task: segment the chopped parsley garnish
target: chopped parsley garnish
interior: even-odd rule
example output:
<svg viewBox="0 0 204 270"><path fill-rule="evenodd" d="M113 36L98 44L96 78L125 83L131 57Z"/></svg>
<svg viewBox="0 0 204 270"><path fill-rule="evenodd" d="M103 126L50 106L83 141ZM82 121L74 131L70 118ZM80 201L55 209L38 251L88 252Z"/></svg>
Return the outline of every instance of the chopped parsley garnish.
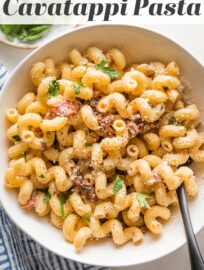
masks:
<svg viewBox="0 0 204 270"><path fill-rule="evenodd" d="M60 85L58 81L54 80L49 83L49 88L48 93L47 93L49 97L54 97L60 94Z"/></svg>
<svg viewBox="0 0 204 270"><path fill-rule="evenodd" d="M61 216L64 220L65 216L64 209L64 205L67 199L67 196L65 194L61 193L60 193L60 198L59 196L60 204L60 208Z"/></svg>
<svg viewBox="0 0 204 270"><path fill-rule="evenodd" d="M21 141L21 139L19 135L16 135L12 137L15 142L17 142Z"/></svg>
<svg viewBox="0 0 204 270"><path fill-rule="evenodd" d="M115 194L119 192L121 189L123 185L123 181L120 175L116 175L114 182L113 193L115 193Z"/></svg>
<svg viewBox="0 0 204 270"><path fill-rule="evenodd" d="M125 106L126 110L127 109L129 104L127 103Z"/></svg>
<svg viewBox="0 0 204 270"><path fill-rule="evenodd" d="M112 68L108 66L108 62L104 60L103 59L100 63L95 66L95 67L97 70L101 70L105 73L112 79L117 79L119 76L119 72L118 72Z"/></svg>
<svg viewBox="0 0 204 270"><path fill-rule="evenodd" d="M45 177L42 173L39 177L41 178L45 178Z"/></svg>
<svg viewBox="0 0 204 270"><path fill-rule="evenodd" d="M136 196L137 199L141 207L145 207L150 208L150 206L146 200L146 199L151 198L152 198L152 196L145 194L138 193Z"/></svg>
<svg viewBox="0 0 204 270"><path fill-rule="evenodd" d="M81 82L76 82L74 85L74 90L76 95L80 94L81 88L84 88L86 86Z"/></svg>
<svg viewBox="0 0 204 270"><path fill-rule="evenodd" d="M89 223L90 221L90 217L88 213L85 213L81 216L88 221Z"/></svg>
<svg viewBox="0 0 204 270"><path fill-rule="evenodd" d="M180 124L180 122L173 116L172 116L169 121L169 124L172 125L179 126Z"/></svg>
<svg viewBox="0 0 204 270"><path fill-rule="evenodd" d="M44 203L48 203L49 202L51 198L51 195L48 191L43 200Z"/></svg>

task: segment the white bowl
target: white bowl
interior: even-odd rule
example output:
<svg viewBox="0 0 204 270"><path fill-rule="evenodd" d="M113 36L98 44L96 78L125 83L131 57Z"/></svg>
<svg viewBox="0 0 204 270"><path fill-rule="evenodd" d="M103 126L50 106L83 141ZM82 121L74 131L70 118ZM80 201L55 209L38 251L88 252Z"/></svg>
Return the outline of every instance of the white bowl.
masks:
<svg viewBox="0 0 204 270"><path fill-rule="evenodd" d="M0 139L1 159L1 168L0 173L2 181L0 185L0 198L6 212L21 229L42 245L53 252L69 259L89 264L107 266L124 266L137 265L157 259L174 251L183 245L186 241L182 222L179 211L174 211L172 219L164 225L163 231L161 237L154 237L149 234L145 235L143 243L139 245L134 245L131 242L120 248L115 247L111 240L106 240L89 243L80 253L76 253L73 246L64 240L62 232L56 229L48 223L46 219L37 218L26 211L20 208L17 202L17 193L6 190L3 184L3 179L5 170L8 164L7 159L7 152L8 144L6 136L6 129L5 112L7 108L14 106L19 99L28 91L32 90L32 86L29 78L29 72L33 63L46 58L52 56L56 62L67 59L68 53L71 49L76 47L80 50L84 50L89 46L98 46L103 49L115 46L121 49L125 54L129 63L152 61L161 61L166 63L174 60L180 65L183 77L188 81L191 89L192 96L191 101L196 103L201 110L204 101L203 91L204 79L204 69L188 52L172 41L156 33L138 27L117 25L99 25L90 27L80 28L59 37L40 48L27 57L15 70L11 75L0 96L0 119L1 135ZM189 202L190 210L194 229L196 233L204 226L203 209L204 187L204 182L202 179L203 170L202 166L195 165L195 169L200 189L199 195L193 200ZM204 119L204 112L201 111L201 119Z"/></svg>

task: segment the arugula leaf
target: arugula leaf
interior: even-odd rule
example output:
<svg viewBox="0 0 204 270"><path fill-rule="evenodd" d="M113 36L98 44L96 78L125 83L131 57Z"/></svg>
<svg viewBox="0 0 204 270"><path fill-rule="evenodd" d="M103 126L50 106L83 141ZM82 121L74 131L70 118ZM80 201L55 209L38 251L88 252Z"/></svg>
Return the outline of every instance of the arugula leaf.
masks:
<svg viewBox="0 0 204 270"><path fill-rule="evenodd" d="M95 66L95 67L97 70L101 70L107 74L111 79L117 79L119 76L119 72L118 72L111 67L108 66L108 62L104 60L103 59L100 63Z"/></svg>
<svg viewBox="0 0 204 270"><path fill-rule="evenodd" d="M10 41L14 41L13 40L16 34L20 31L21 31L22 27L21 25L0 25L1 31L6 35L8 40Z"/></svg>
<svg viewBox="0 0 204 270"><path fill-rule="evenodd" d="M34 34L32 35L36 34L41 33L51 28L51 25L35 25L37 26L33 26L29 28L28 27L28 32L30 35Z"/></svg>
<svg viewBox="0 0 204 270"><path fill-rule="evenodd" d="M53 97L59 95L60 93L60 85L58 81L54 80L49 83L49 88L48 93L47 93L49 97Z"/></svg>
<svg viewBox="0 0 204 270"><path fill-rule="evenodd" d="M82 82L77 82L74 84L74 88L75 94L78 94L76 95L80 94L81 87L82 88L86 87L85 86Z"/></svg>
<svg viewBox="0 0 204 270"><path fill-rule="evenodd" d="M0 28L3 33L7 36L7 38L9 41L13 41L14 37L16 37L21 41L25 42L29 42L37 40L43 37L43 36L48 30L53 25L0 25Z"/></svg>
<svg viewBox="0 0 204 270"><path fill-rule="evenodd" d="M141 207L145 207L150 208L150 206L146 200L146 199L151 198L152 198L152 196L145 194L138 193L136 196L137 199Z"/></svg>
<svg viewBox="0 0 204 270"><path fill-rule="evenodd" d="M42 38L47 30L52 26L50 25L40 25L38 26L32 26L29 28L25 28L23 32L21 34L17 35L19 40L25 42L29 42L37 40Z"/></svg>
<svg viewBox="0 0 204 270"><path fill-rule="evenodd" d="M29 35L28 33L24 33L24 32L20 34L19 33L18 38L19 40L24 42L28 42L35 41L42 38L43 36L43 31L42 33L38 33L34 35Z"/></svg>
<svg viewBox="0 0 204 270"><path fill-rule="evenodd" d="M59 196L60 204L60 208L61 216L64 220L65 216L64 209L64 205L67 199L67 196L65 194L61 193L60 193L60 198Z"/></svg>
<svg viewBox="0 0 204 270"><path fill-rule="evenodd" d="M19 135L16 135L12 137L15 142L17 142L21 141L21 139Z"/></svg>
<svg viewBox="0 0 204 270"><path fill-rule="evenodd" d="M43 200L44 203L48 203L49 202L51 198L51 195L48 191Z"/></svg>
<svg viewBox="0 0 204 270"><path fill-rule="evenodd" d="M172 125L179 126L180 124L180 122L173 116L172 116L169 121L169 124Z"/></svg>
<svg viewBox="0 0 204 270"><path fill-rule="evenodd" d="M113 193L115 193L115 194L119 192L121 189L123 185L123 181L120 175L116 175L114 182Z"/></svg>
<svg viewBox="0 0 204 270"><path fill-rule="evenodd" d="M90 217L88 213L85 213L81 216L88 221L89 223L90 221Z"/></svg>

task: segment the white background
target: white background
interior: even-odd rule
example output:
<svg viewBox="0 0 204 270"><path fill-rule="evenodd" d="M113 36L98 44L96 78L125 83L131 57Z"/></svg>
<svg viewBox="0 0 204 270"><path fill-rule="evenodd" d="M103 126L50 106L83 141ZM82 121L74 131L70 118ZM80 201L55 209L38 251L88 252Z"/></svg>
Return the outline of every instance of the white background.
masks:
<svg viewBox="0 0 204 270"><path fill-rule="evenodd" d="M183 26L179 25L155 25L151 26L146 26L147 28L152 29L165 35L171 38L180 44L184 47L190 52L204 65L204 25L187 25ZM128 270L186 270L190 270L190 263L188 257L188 252L186 246L171 254L154 262L153 262L137 267L128 268ZM21 59L31 52L31 50L14 49L0 43L0 60L6 65L8 70L11 71ZM204 255L204 228L198 235L197 238L202 252ZM176 238L176 232L171 236ZM200 218L204 219L204 214ZM154 250L151 251L154 252ZM119 270L119 268L116 269Z"/></svg>
<svg viewBox="0 0 204 270"><path fill-rule="evenodd" d="M85 22L103 22L105 20L105 14L114 14L114 10L117 13L113 16L109 16L109 22L116 23L126 23L127 19L131 23L143 24L144 21L149 24L159 23L172 24L188 24L190 19L190 24L196 24L203 23L204 15L204 4L202 0L186 0L183 8L179 4L181 0L164 0L160 1L150 0L146 1L142 0L128 0L127 2L126 15L122 17L121 13L122 1L118 0L106 1L108 0L75 0L69 1L72 3L69 14L73 14L73 7L79 4L86 4L86 10L87 16L77 16L72 15L68 16L64 15L64 5L67 0L46 0L42 1L30 0L10 0L9 10L9 14L16 14L13 16L8 16L3 13L3 8L6 0L0 0L0 24L34 24L63 24L70 23L74 25L79 18ZM19 7L26 2L32 5L31 16L23 16L19 15ZM60 16L54 15L48 15L48 5L55 3L52 14L55 14L56 5L57 3L61 5ZM41 12L43 15L39 16L35 15L35 6L36 2L41 2L46 4L46 7L42 7ZM175 4L174 15L168 16L165 15L166 5L170 3ZM195 4L199 5L199 16L195 15ZM139 5L139 14L134 15L134 10L138 3ZM182 15L178 15L178 11L179 5L182 9ZM98 11L98 4L102 5L102 10ZM94 18L88 18L91 13L95 14ZM23 13L27 11L27 6L24 6ZM116 4L120 9L113 9ZM150 12L151 7L153 10L153 16ZM81 9L79 7L79 14L81 13ZM188 15L190 11L193 16ZM161 12L160 9L160 4L161 6Z"/></svg>

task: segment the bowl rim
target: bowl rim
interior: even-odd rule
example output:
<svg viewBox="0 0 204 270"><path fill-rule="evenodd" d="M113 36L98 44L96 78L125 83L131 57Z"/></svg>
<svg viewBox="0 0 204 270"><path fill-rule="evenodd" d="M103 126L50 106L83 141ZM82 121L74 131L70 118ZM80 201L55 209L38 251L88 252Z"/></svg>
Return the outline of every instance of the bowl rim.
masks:
<svg viewBox="0 0 204 270"><path fill-rule="evenodd" d="M152 30L143 26L136 26L132 24L117 24L99 23L101 24L87 25L84 26L80 25L79 27L67 30L68 31L41 45L36 49L25 57L13 70L9 75L9 77L0 92L0 100L3 94L6 90L8 84L13 76L17 73L19 68L25 64L25 63L42 49L50 45L60 39L64 37L73 33L78 32L85 29L100 28L107 27L105 28L113 27L118 28L122 27L125 28L125 27L139 31L145 32L152 35L159 36L163 39L169 42L183 51L191 57L200 67L200 68L204 69L204 65L190 52L179 43L161 33L157 32L157 30ZM66 259L84 264L93 265L93 264L86 260L82 259L78 256L77 260L71 256L71 258L61 255L57 250L53 250L51 247L47 247L43 242L39 242L33 235L30 235L29 231L28 231L21 227L21 224L19 224L15 221L14 217L10 215L9 211L4 207L4 203L0 196L0 201L6 213L15 225L21 230L28 236L30 237L40 245L49 251L53 253ZM171 254L182 247L187 243L186 238L175 247L177 248L170 250L166 254L158 255L143 262L139 263L130 263L126 262L125 264L112 264L110 265L105 263L98 263L93 266L106 267L121 267L140 266L151 262L156 261L167 256ZM204 223L201 227L194 231L195 234L198 234L204 227Z"/></svg>

